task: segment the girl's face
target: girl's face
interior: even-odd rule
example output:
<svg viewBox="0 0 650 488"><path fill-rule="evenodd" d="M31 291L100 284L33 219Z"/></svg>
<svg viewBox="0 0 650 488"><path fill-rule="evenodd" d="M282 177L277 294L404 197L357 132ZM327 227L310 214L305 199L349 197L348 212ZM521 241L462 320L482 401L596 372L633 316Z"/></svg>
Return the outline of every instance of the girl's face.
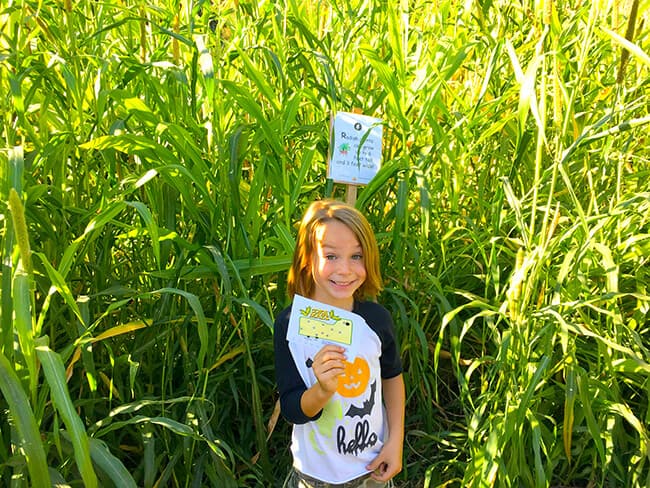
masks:
<svg viewBox="0 0 650 488"><path fill-rule="evenodd" d="M363 250L356 236L348 226L337 220L330 220L319 226L315 232L315 250L312 263L312 273L315 284L315 290L312 299L334 306L348 310L352 310L353 304L353 294L364 282L366 278L366 270L364 262Z"/></svg>

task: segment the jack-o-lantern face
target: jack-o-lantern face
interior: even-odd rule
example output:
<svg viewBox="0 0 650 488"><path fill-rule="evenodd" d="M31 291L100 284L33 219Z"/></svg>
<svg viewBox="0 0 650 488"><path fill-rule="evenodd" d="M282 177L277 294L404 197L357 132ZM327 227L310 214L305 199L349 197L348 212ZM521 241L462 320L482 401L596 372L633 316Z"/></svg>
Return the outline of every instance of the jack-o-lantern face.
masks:
<svg viewBox="0 0 650 488"><path fill-rule="evenodd" d="M338 385L337 392L344 397L355 397L360 395L366 390L369 380L370 373L368 364L364 358L356 357L353 363L345 361L345 370L344 374L340 375L338 379Z"/></svg>

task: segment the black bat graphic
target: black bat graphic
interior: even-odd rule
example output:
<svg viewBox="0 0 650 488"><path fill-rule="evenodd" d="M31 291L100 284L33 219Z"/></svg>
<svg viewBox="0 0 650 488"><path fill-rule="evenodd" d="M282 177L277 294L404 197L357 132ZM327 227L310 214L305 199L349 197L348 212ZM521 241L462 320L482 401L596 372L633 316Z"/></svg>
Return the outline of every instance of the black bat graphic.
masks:
<svg viewBox="0 0 650 488"><path fill-rule="evenodd" d="M371 384L371 391L370 395L368 399L364 401L362 407L351 405L345 415L351 417L358 416L362 418L366 415L370 415L375 404L375 395L377 386L376 381Z"/></svg>

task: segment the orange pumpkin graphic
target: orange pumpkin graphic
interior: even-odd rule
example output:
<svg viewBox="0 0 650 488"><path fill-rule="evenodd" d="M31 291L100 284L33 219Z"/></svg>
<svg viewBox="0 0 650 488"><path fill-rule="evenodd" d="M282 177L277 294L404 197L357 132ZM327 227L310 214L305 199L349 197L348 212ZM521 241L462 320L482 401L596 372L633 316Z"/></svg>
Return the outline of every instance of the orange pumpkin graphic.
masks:
<svg viewBox="0 0 650 488"><path fill-rule="evenodd" d="M342 397L355 397L360 395L366 390L369 380L370 375L369 366L365 359L360 357L356 357L353 362L345 361L345 372L339 376L337 391Z"/></svg>

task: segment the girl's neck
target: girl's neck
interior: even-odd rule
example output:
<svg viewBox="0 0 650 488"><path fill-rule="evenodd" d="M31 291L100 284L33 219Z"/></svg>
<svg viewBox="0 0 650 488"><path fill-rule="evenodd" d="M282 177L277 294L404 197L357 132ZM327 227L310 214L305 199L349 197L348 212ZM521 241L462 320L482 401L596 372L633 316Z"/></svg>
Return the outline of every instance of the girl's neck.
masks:
<svg viewBox="0 0 650 488"><path fill-rule="evenodd" d="M355 301L353 297L348 300L337 300L336 303L331 300L326 300L328 301L321 300L316 296L309 297L314 300L319 301L328 305L339 308L344 310L351 311L353 310Z"/></svg>

